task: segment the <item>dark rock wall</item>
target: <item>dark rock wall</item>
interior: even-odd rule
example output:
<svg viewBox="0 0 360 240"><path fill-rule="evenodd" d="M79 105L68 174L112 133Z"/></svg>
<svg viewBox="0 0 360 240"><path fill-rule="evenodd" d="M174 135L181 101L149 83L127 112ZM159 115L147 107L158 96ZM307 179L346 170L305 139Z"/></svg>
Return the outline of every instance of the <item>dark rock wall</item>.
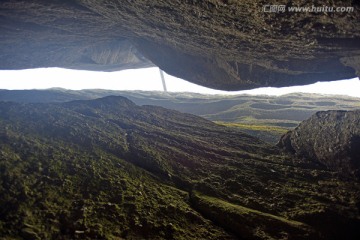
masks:
<svg viewBox="0 0 360 240"><path fill-rule="evenodd" d="M46 67L60 67L101 71L113 71L131 68L147 67L157 65L169 73L196 83L213 88L231 90L247 89L263 86L287 86L308 84L313 82L335 80L355 77L359 72L360 41L359 6L355 1L333 1L329 0L317 1L283 0L276 3L288 6L317 6L354 7L354 11L349 13L302 13L274 13L264 12L263 7L269 2L260 0L227 1L221 0L193 1L188 0L170 1L158 0L154 1L136 0L121 1L109 0L104 1L88 0L67 1L51 0L9 0L0 2L0 69L16 69Z"/></svg>
<svg viewBox="0 0 360 240"><path fill-rule="evenodd" d="M302 157L307 158L320 163L331 169L346 173L350 173L360 177L360 110L355 111L334 111L318 112L309 119L303 122L293 131L284 135L278 145Z"/></svg>

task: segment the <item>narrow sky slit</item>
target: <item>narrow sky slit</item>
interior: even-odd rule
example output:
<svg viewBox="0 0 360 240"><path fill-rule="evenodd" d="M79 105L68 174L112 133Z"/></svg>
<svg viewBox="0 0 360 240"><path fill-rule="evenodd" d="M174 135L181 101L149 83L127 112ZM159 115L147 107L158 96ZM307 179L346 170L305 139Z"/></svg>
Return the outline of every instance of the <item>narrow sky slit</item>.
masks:
<svg viewBox="0 0 360 240"><path fill-rule="evenodd" d="M237 91L229 92L207 88L189 82L166 74L157 67L150 68L133 69L111 72L97 72L55 68L48 68L17 70L0 70L0 89L10 89L14 90L27 89L37 89L62 88L75 90L88 89L105 89L127 91L141 90L144 91L159 91L163 90L169 92L191 92L205 94L236 95L240 94L261 95L275 95L277 96L296 92L341 95L345 95L360 98L360 82L359 78L348 79L329 82L319 82L311 85L275 88L268 87L249 90ZM159 71L164 77L160 84L159 77Z"/></svg>
<svg viewBox="0 0 360 240"><path fill-rule="evenodd" d="M165 78L162 70L159 68L161 78L164 92L167 92L167 86L166 88Z"/></svg>

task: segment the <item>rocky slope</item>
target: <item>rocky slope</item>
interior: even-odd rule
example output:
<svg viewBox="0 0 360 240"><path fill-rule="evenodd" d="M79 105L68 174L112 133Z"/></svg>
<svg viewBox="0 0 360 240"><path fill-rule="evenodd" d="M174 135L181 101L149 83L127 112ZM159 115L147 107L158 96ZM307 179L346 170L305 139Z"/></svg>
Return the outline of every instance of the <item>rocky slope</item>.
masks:
<svg viewBox="0 0 360 240"><path fill-rule="evenodd" d="M321 163L330 169L357 176L360 180L360 110L355 111L333 111L319 112L315 114L309 119L303 122L294 130L283 136L279 143L279 146L285 148L286 150L306 158Z"/></svg>
<svg viewBox="0 0 360 240"><path fill-rule="evenodd" d="M129 68L147 67L156 65L173 75L198 84L214 88L231 90L246 89L264 86L283 86L302 85L320 81L326 81L351 78L359 75L360 43L360 14L358 1L346 0L339 1L325 0L283 0L275 2L286 7L285 13L278 13L263 11L270 2L262 0L244 0L240 1L224 0L195 1L191 0L170 1L158 0L154 1L136 0L121 1L113 0L100 1L88 0L61 1L57 0L8 0L0 2L0 69L16 69L46 67L59 67L100 71L114 71ZM352 12L289 12L289 7L314 7L352 7Z"/></svg>
<svg viewBox="0 0 360 240"><path fill-rule="evenodd" d="M308 161L282 154L278 149L236 130L217 125L199 117L153 106L138 106L123 97L107 97L102 99L53 104L45 103L29 104L0 102L0 183L1 193L0 229L1 235L10 238L42 239L46 238L73 239L159 238L164 239L267 239L271 238L282 239L358 239L360 184L353 178L342 179L341 175Z"/></svg>

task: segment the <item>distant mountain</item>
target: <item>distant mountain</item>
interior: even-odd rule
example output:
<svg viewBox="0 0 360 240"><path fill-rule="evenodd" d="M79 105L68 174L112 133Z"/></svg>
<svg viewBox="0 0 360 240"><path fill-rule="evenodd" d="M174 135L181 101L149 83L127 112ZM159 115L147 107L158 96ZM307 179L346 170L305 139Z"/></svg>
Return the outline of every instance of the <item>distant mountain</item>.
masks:
<svg viewBox="0 0 360 240"><path fill-rule="evenodd" d="M281 135L294 128L302 121L308 118L318 111L333 110L352 110L360 108L360 99L343 96L327 96L316 94L307 94L299 93L286 95L277 97L271 96L261 96L239 95L234 96L216 95L205 95L190 93L174 93L131 91L89 90L74 91L56 88L47 90L16 90L12 91L4 90L0 90L0 101L31 102L63 102L75 100L88 100L113 95L126 97L138 105L154 105L176 110L181 112L194 114L227 126L235 127L245 132L270 143L274 144L280 139Z"/></svg>
<svg viewBox="0 0 360 240"><path fill-rule="evenodd" d="M277 147L269 145L236 129L219 125L197 116L155 106L138 106L126 98L112 96L93 100L82 100L59 103L26 103L0 102L0 235L5 238L44 239L209 239L359 239L359 182L355 179L342 179L341 175L308 161L284 154Z"/></svg>

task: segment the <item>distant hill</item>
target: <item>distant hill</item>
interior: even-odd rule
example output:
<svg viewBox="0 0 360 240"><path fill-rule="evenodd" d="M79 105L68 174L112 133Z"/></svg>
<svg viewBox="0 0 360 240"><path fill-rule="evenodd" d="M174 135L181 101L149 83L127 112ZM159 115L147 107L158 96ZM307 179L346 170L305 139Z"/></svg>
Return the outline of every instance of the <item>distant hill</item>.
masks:
<svg viewBox="0 0 360 240"><path fill-rule="evenodd" d="M139 106L124 97L112 96L93 100L81 100L59 103L26 103L0 102L0 236L5 239L108 239L331 239L359 239L359 183L354 179L342 179L337 172L329 171L317 164L285 154L278 149L238 130L222 126L197 116L155 106Z"/></svg>
<svg viewBox="0 0 360 240"><path fill-rule="evenodd" d="M88 90L75 91L56 88L57 89L39 90L0 90L0 101L9 101L30 103L41 102L63 102L75 100L89 100L111 95L118 96L124 96L139 105L154 105L176 110L181 112L194 114L216 122L225 125L238 128L247 133L253 135L273 144L279 140L282 134L295 127L302 121L319 111L332 110L352 110L360 108L360 99L344 96L340 96L298 93L290 94L277 97L273 96L261 96L239 95L234 96L224 95L206 95L191 93L175 93L132 91Z"/></svg>

